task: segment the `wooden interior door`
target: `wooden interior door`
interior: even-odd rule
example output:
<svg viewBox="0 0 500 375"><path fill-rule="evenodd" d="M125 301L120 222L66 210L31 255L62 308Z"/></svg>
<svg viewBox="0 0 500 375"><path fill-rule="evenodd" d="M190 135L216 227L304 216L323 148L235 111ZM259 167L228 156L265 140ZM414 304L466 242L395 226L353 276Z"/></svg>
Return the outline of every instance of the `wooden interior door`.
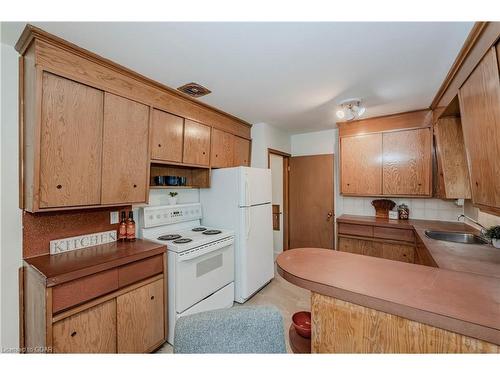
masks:
<svg viewBox="0 0 500 375"><path fill-rule="evenodd" d="M102 170L102 204L115 204L145 202L149 185L147 178L149 167L149 107L145 105L110 93L106 93L104 104L104 128Z"/></svg>
<svg viewBox="0 0 500 375"><path fill-rule="evenodd" d="M421 129L391 132L383 134L383 195L421 195L425 196L431 194L431 172L432 136L430 127Z"/></svg>
<svg viewBox="0 0 500 375"><path fill-rule="evenodd" d="M165 339L164 320L165 316L164 311L164 280L161 279L117 297L117 347L118 353L141 353L148 352L161 343Z"/></svg>
<svg viewBox="0 0 500 375"><path fill-rule="evenodd" d="M459 91L460 108L463 133L468 162L471 183L473 203L492 210L496 214L500 214L500 159L498 154L500 150L500 94L499 69L495 50L493 47L478 65Z"/></svg>
<svg viewBox="0 0 500 375"><path fill-rule="evenodd" d="M44 71L42 86L42 118L41 125L40 164L40 207L58 207L88 205L96 205L100 203L103 113L103 92L88 86L48 73Z"/></svg>
<svg viewBox="0 0 500 375"><path fill-rule="evenodd" d="M53 325L53 349L55 353L116 353L116 300L113 299L59 321Z"/></svg>
<svg viewBox="0 0 500 375"><path fill-rule="evenodd" d="M341 137L341 191L343 194L360 195L370 195L368 194L378 195L382 194L382 165L381 161L382 149L382 134L369 134L369 135Z"/></svg>
<svg viewBox="0 0 500 375"><path fill-rule="evenodd" d="M234 136L232 134L213 128L212 130L211 153L211 166L215 168L220 168L229 167L233 166L234 140Z"/></svg>
<svg viewBox="0 0 500 375"><path fill-rule="evenodd" d="M233 166L250 166L250 140L236 136L234 136L234 145L233 162Z"/></svg>
<svg viewBox="0 0 500 375"><path fill-rule="evenodd" d="M312 247L334 249L334 154L290 157L289 188L289 236L290 248L307 247Z"/></svg>
<svg viewBox="0 0 500 375"><path fill-rule="evenodd" d="M183 139L184 119L166 112L155 109L153 109L152 118L151 152L151 159L176 162L182 162Z"/></svg>
<svg viewBox="0 0 500 375"><path fill-rule="evenodd" d="M191 164L205 166L209 166L210 156L210 141L211 131L210 127L191 120L185 119L184 130L184 139L183 162L187 164Z"/></svg>

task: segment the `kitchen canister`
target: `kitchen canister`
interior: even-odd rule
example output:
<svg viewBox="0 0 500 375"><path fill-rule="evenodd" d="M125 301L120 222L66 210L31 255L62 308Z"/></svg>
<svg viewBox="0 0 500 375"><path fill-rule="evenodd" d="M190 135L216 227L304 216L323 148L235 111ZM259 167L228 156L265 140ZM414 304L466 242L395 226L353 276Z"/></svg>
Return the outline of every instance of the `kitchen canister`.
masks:
<svg viewBox="0 0 500 375"><path fill-rule="evenodd" d="M398 216L400 220L405 220L409 219L409 207L405 204L404 203L398 206Z"/></svg>

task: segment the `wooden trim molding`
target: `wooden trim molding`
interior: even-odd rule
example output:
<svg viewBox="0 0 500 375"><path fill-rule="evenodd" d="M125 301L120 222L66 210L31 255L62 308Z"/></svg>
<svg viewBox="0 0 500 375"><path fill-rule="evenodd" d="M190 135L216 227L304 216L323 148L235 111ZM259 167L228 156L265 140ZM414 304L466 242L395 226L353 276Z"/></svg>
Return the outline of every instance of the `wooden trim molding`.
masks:
<svg viewBox="0 0 500 375"><path fill-rule="evenodd" d="M404 112L388 115L374 117L347 122L338 122L339 132L339 137L352 136L400 130L406 130L429 127L432 127L432 111L428 109L422 109L414 111Z"/></svg>
<svg viewBox="0 0 500 375"><path fill-rule="evenodd" d="M232 120L241 125L251 128L251 124L228 113L192 98L187 95L127 68L110 60L96 54L67 41L30 24L27 24L17 43L16 42L15 48L22 56L25 52L33 40L37 39L45 42L67 51L119 73L124 74L136 80L141 83L166 91L170 94L178 98L188 102L200 108L207 109Z"/></svg>
<svg viewBox="0 0 500 375"><path fill-rule="evenodd" d="M268 168L270 168L270 162L271 154L278 155L283 157L283 216L283 250L289 250L289 165L291 154L279 150L268 148Z"/></svg>

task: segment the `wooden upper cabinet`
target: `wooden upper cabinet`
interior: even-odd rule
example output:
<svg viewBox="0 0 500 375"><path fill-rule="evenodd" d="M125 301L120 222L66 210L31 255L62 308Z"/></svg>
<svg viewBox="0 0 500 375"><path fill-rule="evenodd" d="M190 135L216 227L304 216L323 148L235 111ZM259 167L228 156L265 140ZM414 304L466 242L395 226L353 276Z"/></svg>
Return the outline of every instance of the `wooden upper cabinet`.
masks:
<svg viewBox="0 0 500 375"><path fill-rule="evenodd" d="M104 103L104 126L102 170L102 185L101 204L141 203L147 201L147 189L150 183L147 181L149 166L149 107L145 105L110 93L106 93Z"/></svg>
<svg viewBox="0 0 500 375"><path fill-rule="evenodd" d="M383 134L383 195L418 195L427 196L431 195L431 169L432 137L430 128L422 128L422 129L399 131L386 133Z"/></svg>
<svg viewBox="0 0 500 375"><path fill-rule="evenodd" d="M50 208L74 206L96 205L100 203L103 117L103 92L85 85L58 76L44 71L42 81L42 98L40 140L40 193L39 208Z"/></svg>
<svg viewBox="0 0 500 375"><path fill-rule="evenodd" d="M161 279L131 291L125 294L118 296L116 300L117 306L117 349L118 353L143 353L151 350L162 342L166 332L165 327L164 280Z"/></svg>
<svg viewBox="0 0 500 375"><path fill-rule="evenodd" d="M183 163L204 166L209 166L210 158L210 141L211 129L210 127L191 120L185 119L184 130L184 140Z"/></svg>
<svg viewBox="0 0 500 375"><path fill-rule="evenodd" d="M459 117L443 117L437 121L434 127L435 146L437 163L437 169L436 184L438 188L437 196L444 199L457 199L459 198L470 199L471 195L469 175L467 168L467 163L463 136L461 122Z"/></svg>
<svg viewBox="0 0 500 375"><path fill-rule="evenodd" d="M235 136L234 141L233 166L250 166L251 142L247 139Z"/></svg>
<svg viewBox="0 0 500 375"><path fill-rule="evenodd" d="M232 167L234 158L234 139L235 137L231 134L214 128L212 131L211 154L211 167L217 168Z"/></svg>
<svg viewBox="0 0 500 375"><path fill-rule="evenodd" d="M184 119L182 118L157 109L153 109L152 114L151 157L151 159L165 161L182 162L183 139L184 123Z"/></svg>
<svg viewBox="0 0 500 375"><path fill-rule="evenodd" d="M378 195L382 194L382 166L381 162L382 148L382 134L372 134L368 135L345 137L341 138L341 191L344 194L361 195Z"/></svg>
<svg viewBox="0 0 500 375"><path fill-rule="evenodd" d="M472 201L482 209L496 214L500 213L500 96L499 67L495 48L491 48L459 90L460 109L464 140L467 154L469 172L471 181Z"/></svg>

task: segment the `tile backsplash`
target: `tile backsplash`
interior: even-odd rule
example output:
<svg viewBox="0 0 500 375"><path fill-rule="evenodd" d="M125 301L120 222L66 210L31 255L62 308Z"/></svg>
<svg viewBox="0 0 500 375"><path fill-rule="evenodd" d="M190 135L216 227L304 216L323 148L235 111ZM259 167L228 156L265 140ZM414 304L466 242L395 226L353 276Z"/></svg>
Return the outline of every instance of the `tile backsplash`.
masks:
<svg viewBox="0 0 500 375"><path fill-rule="evenodd" d="M437 220L446 221L456 221L458 216L464 213L464 208L456 205L454 201L446 201L438 199L416 199L396 197L386 198L393 200L398 205L404 203L408 205L410 210L410 218L415 219ZM380 198L348 197L342 197L342 207L340 207L342 214L373 216L375 215L375 209L371 204L372 200Z"/></svg>

